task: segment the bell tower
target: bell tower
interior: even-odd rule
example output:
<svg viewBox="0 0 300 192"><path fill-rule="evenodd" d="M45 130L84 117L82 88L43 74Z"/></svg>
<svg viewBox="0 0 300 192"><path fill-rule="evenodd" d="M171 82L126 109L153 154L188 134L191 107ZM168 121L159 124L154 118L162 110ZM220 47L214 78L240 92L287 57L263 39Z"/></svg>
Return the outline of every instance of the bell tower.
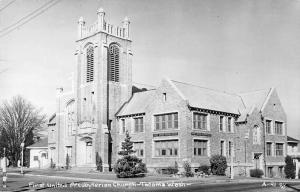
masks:
<svg viewBox="0 0 300 192"><path fill-rule="evenodd" d="M81 16L78 22L78 38L76 42L76 51L75 55L76 59L75 89L76 115L77 128L73 134L75 136L74 143L76 154L76 166L96 166L96 154L99 155L103 162L103 166L104 170L110 167L113 152L112 150L115 134L114 128L115 114L126 101L128 101L132 93L132 57L130 33L130 22L127 17L123 21L121 26L115 26L107 22L105 18L105 12L101 7L97 12L97 21L91 25L87 26L83 18Z"/></svg>

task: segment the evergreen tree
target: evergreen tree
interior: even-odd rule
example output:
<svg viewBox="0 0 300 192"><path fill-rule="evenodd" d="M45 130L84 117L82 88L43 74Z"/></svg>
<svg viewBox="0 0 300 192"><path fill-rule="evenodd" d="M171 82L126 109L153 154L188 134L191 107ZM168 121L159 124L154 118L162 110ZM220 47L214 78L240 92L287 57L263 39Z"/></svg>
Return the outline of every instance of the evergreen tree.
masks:
<svg viewBox="0 0 300 192"><path fill-rule="evenodd" d="M286 178L290 179L294 179L295 177L295 168L296 168L293 162L293 158L292 160L291 156L286 156L285 161L285 165L286 163L284 170L286 177Z"/></svg>
<svg viewBox="0 0 300 192"><path fill-rule="evenodd" d="M123 157L119 158L114 166L114 170L117 176L117 177L121 178L130 177L140 177L144 176L147 171L146 169L146 165L142 162L142 159L140 159L134 155L135 151L134 149L133 151L133 142L131 142L131 138L129 135L128 131L126 131L126 136L124 141L122 144L121 151L118 152L119 155Z"/></svg>
<svg viewBox="0 0 300 192"><path fill-rule="evenodd" d="M70 169L70 157L68 153L66 156L66 168L67 170Z"/></svg>
<svg viewBox="0 0 300 192"><path fill-rule="evenodd" d="M102 172L103 170L102 165L103 161L102 163L102 158L100 156L98 152L96 152L96 161L97 171L98 171Z"/></svg>

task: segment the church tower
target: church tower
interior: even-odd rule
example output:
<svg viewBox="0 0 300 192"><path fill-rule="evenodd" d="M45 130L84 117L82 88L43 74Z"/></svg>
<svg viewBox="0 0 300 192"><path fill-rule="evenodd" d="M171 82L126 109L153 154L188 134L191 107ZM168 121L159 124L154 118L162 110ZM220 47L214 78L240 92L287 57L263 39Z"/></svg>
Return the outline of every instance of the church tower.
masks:
<svg viewBox="0 0 300 192"><path fill-rule="evenodd" d="M104 9L100 8L97 12L97 21L88 27L81 16L78 22L78 38L76 42L76 55L75 94L75 108L77 127L73 130L74 140L73 146L75 151L75 166L94 167L96 164L96 154L102 159L104 171L110 168L112 153L112 148L115 137L113 127L115 115L122 105L131 98L132 90L132 58L130 34L130 23L127 17L123 20L123 26L114 26L106 21Z"/></svg>

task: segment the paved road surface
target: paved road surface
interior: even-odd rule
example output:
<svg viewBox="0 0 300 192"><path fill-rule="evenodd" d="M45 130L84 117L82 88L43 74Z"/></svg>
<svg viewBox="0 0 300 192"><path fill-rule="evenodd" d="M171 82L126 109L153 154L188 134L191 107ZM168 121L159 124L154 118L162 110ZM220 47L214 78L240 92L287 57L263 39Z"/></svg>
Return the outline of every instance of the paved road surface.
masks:
<svg viewBox="0 0 300 192"><path fill-rule="evenodd" d="M6 191L62 191L66 192L79 191L90 191L88 192L97 191L113 191L111 192L120 191L126 191L130 192L134 191L169 192L188 192L197 191L220 192L238 192L242 191L249 192L274 192L297 191L287 187L284 189L280 188L279 183L277 183L277 186L262 186L262 182L252 183L241 183L211 184L207 185L201 184L192 184L174 183L167 187L167 183L144 183L128 182L124 183L93 182L81 181L69 179L58 179L46 177L28 176L10 175L8 182L8 187ZM0 191L5 191L2 187L0 184ZM291 184L298 188L299 184L298 182L298 186Z"/></svg>

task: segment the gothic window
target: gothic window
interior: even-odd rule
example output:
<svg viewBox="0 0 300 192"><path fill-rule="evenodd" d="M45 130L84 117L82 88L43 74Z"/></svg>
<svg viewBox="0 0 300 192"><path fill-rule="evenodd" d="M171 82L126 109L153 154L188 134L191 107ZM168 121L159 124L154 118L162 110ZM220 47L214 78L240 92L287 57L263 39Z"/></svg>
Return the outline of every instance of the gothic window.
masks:
<svg viewBox="0 0 300 192"><path fill-rule="evenodd" d="M108 61L108 66L109 70L108 74L109 78L109 81L119 82L119 52L119 48L116 44L112 44L109 46Z"/></svg>
<svg viewBox="0 0 300 192"><path fill-rule="evenodd" d="M256 124L253 128L253 144L260 144L260 129Z"/></svg>
<svg viewBox="0 0 300 192"><path fill-rule="evenodd" d="M87 82L92 82L94 79L94 50L92 46L89 46L87 49L86 54L87 52L87 66L86 71L87 69L86 78L86 82L89 83Z"/></svg>
<svg viewBox="0 0 300 192"><path fill-rule="evenodd" d="M71 135L73 130L75 129L75 111L74 107L75 105L75 101L73 100L67 104L66 109L67 114L66 115L66 123L67 135Z"/></svg>

